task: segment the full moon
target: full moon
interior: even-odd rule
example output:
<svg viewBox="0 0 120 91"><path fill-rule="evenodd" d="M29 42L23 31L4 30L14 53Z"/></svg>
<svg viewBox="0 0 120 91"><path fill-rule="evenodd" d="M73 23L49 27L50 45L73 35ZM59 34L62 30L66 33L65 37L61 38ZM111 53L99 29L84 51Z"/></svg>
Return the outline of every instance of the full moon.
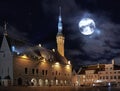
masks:
<svg viewBox="0 0 120 91"><path fill-rule="evenodd" d="M95 29L95 21L94 23L93 19L89 18L83 18L79 23L80 32L84 35L92 35L90 34L94 33Z"/></svg>

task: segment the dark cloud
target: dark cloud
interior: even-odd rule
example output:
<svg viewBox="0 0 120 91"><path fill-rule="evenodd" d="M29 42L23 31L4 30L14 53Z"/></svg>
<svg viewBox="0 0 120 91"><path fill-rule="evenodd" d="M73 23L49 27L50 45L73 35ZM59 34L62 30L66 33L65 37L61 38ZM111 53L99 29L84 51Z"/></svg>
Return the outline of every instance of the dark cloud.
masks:
<svg viewBox="0 0 120 91"><path fill-rule="evenodd" d="M26 32L22 32L11 25L9 24L8 23L7 28L6 30L10 38L18 40L22 40L26 42L30 42L31 41L27 38L28 34ZM5 27L0 26L0 35L3 35L5 31L4 28Z"/></svg>
<svg viewBox="0 0 120 91"><path fill-rule="evenodd" d="M36 0L35 2L31 1L30 2L18 0L19 1L13 2L5 2L5 1L0 3L0 12L2 12L0 15L0 21L3 20L3 17L7 19L10 24L8 32L12 37L20 39L24 38L30 40L30 42L37 44L41 44L44 47L51 48L49 49L56 48L56 39L57 29L58 15L59 13L58 8L59 4L61 4L62 8L63 28L63 32L65 37L65 54L68 59L75 65L73 66L84 64L106 63L109 62L112 58L116 58L119 59L120 47L120 35L120 24L119 19L120 13L117 11L119 11L120 3L112 0L59 0ZM95 21L96 25L96 32L89 36L85 36L80 33L78 25L79 21L84 17L88 17L93 19ZM58 3L58 1L61 1L61 3ZM2 30L1 28L0 31Z"/></svg>
<svg viewBox="0 0 120 91"><path fill-rule="evenodd" d="M95 0L80 0L82 1L76 0L61 0L62 11L63 25L63 32L65 36L65 51L67 58L71 60L74 65L87 64L93 64L98 62L100 63L104 62L109 62L110 60L111 59L117 57L120 52L119 42L120 38L119 36L120 32L119 33L120 28L118 23L117 25L115 21L114 23L114 15L110 12L113 11L108 9L117 9L110 6L113 3L109 3L111 4L107 6L106 7L107 1L104 2ZM58 0L42 0L42 6L43 12L46 16L51 16L53 19L55 25L56 25L54 34L50 34L44 39L49 42L44 42L45 44L46 45L51 48L51 45L55 47L55 40L52 40L56 38L55 37L49 38L52 36L50 35L54 35L55 36L57 32L57 25L58 13L58 9L59 3L58 5ZM78 25L79 21L85 17L93 18L96 24L96 31L93 35L89 36L85 36L80 33ZM98 33L96 32L100 32L100 34ZM103 6L105 7L100 7ZM49 31L52 32L54 31Z"/></svg>

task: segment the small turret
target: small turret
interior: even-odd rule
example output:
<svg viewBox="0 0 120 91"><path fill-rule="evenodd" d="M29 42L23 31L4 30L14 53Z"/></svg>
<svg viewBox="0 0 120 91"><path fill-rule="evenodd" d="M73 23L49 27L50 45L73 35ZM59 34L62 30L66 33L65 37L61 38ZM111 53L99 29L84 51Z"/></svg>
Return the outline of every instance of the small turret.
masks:
<svg viewBox="0 0 120 91"><path fill-rule="evenodd" d="M97 66L98 70L100 68L100 64L98 62Z"/></svg>
<svg viewBox="0 0 120 91"><path fill-rule="evenodd" d="M115 61L116 60L112 59L112 63L114 66L115 62Z"/></svg>
<svg viewBox="0 0 120 91"><path fill-rule="evenodd" d="M4 36L7 36L8 35L7 30L7 23L5 21L4 28Z"/></svg>

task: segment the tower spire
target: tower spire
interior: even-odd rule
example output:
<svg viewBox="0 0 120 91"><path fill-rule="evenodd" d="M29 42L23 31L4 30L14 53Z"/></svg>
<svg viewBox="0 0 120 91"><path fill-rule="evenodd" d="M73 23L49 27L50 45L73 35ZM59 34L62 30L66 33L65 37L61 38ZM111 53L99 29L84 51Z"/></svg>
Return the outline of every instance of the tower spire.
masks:
<svg viewBox="0 0 120 91"><path fill-rule="evenodd" d="M62 33L62 29L63 29L62 25L62 21L61 10L61 6L59 6L59 11L58 24L58 33Z"/></svg>
<svg viewBox="0 0 120 91"><path fill-rule="evenodd" d="M58 23L58 32L56 37L57 45L57 49L59 53L63 56L64 56L64 44L65 40L64 42L65 38L62 33L63 28L62 23L61 9L61 5L59 5L59 10ZM59 1L59 3L60 3L60 2Z"/></svg>
<svg viewBox="0 0 120 91"><path fill-rule="evenodd" d="M7 36L8 35L7 30L7 22L4 22L4 35Z"/></svg>

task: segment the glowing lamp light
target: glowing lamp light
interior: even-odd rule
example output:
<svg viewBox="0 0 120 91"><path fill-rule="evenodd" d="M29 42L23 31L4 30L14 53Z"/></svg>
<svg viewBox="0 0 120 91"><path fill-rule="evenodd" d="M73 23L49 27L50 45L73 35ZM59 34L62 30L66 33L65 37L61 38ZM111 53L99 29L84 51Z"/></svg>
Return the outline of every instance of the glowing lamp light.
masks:
<svg viewBox="0 0 120 91"><path fill-rule="evenodd" d="M12 46L12 52L15 52L15 46Z"/></svg>
<svg viewBox="0 0 120 91"><path fill-rule="evenodd" d="M70 65L66 65L66 69L70 70Z"/></svg>
<svg viewBox="0 0 120 91"><path fill-rule="evenodd" d="M103 81L101 80L97 80L93 82L99 83Z"/></svg>
<svg viewBox="0 0 120 91"><path fill-rule="evenodd" d="M41 44L39 44L39 47L41 47Z"/></svg>
<svg viewBox="0 0 120 91"><path fill-rule="evenodd" d="M60 67L60 63L58 62L56 62L54 66L56 68L54 69L59 69Z"/></svg>
<svg viewBox="0 0 120 91"><path fill-rule="evenodd" d="M68 62L69 66L71 64L69 60Z"/></svg>
<svg viewBox="0 0 120 91"><path fill-rule="evenodd" d="M17 56L18 55L21 53L17 52Z"/></svg>
<svg viewBox="0 0 120 91"><path fill-rule="evenodd" d="M46 62L44 57L43 62Z"/></svg>
<svg viewBox="0 0 120 91"><path fill-rule="evenodd" d="M92 85L95 86L95 84Z"/></svg>
<svg viewBox="0 0 120 91"><path fill-rule="evenodd" d="M57 65L59 65L59 62L54 63Z"/></svg>
<svg viewBox="0 0 120 91"><path fill-rule="evenodd" d="M109 81L108 86L111 86L111 83Z"/></svg>
<svg viewBox="0 0 120 91"><path fill-rule="evenodd" d="M53 52L55 52L55 49L52 49Z"/></svg>
<svg viewBox="0 0 120 91"><path fill-rule="evenodd" d="M25 59L28 58L25 54L21 57Z"/></svg>

